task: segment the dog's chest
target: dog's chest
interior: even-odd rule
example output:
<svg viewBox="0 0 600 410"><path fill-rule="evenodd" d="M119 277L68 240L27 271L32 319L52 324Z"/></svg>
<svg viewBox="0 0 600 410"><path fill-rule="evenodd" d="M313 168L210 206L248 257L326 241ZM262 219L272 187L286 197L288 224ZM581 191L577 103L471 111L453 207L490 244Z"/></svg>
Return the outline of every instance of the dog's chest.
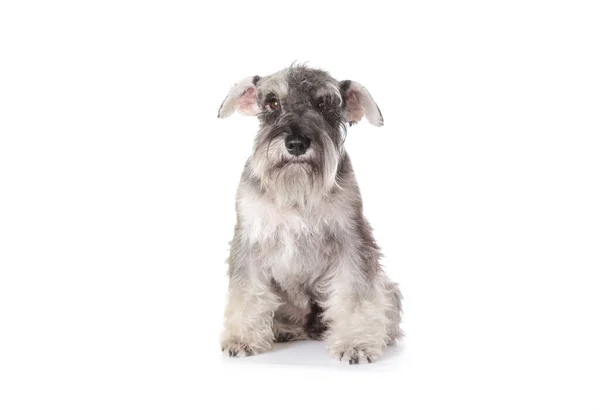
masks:
<svg viewBox="0 0 600 410"><path fill-rule="evenodd" d="M301 210L294 208L281 210L269 201L257 199L241 203L241 214L243 221L243 229L254 252L254 256L259 259L262 267L269 269L278 282L293 281L306 281L308 275L320 275L326 267L330 256L334 253L337 247L333 232L339 228L339 222L334 213L327 212L327 208L316 211Z"/></svg>

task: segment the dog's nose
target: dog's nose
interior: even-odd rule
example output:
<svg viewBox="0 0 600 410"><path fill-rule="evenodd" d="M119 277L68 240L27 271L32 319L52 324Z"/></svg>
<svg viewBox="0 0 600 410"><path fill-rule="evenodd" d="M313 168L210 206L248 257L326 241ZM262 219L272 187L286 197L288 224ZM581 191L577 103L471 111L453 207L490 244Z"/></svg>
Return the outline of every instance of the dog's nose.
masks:
<svg viewBox="0 0 600 410"><path fill-rule="evenodd" d="M296 135L288 135L285 140L285 146L289 153L295 156L299 156L305 153L308 149L310 145L310 139L302 136Z"/></svg>

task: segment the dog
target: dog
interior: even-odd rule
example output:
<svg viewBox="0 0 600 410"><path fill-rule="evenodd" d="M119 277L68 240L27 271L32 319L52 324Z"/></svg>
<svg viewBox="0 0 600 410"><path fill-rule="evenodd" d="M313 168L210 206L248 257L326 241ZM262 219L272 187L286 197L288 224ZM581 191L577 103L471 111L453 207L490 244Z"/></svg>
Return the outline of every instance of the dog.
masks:
<svg viewBox="0 0 600 410"><path fill-rule="evenodd" d="M372 228L364 216L361 196L349 157L344 147L347 126L357 123L364 117L375 126L383 126L382 114L368 90L354 80L337 81L328 72L303 65L293 65L272 75L247 77L234 85L220 107L218 117L225 118L235 112L258 117L260 128L255 138L252 154L245 165L236 196L237 221L228 259L229 292L221 341L222 352L231 357L249 356L267 351L274 343L305 339L326 340L330 354L342 362L352 364L370 363L380 357L384 348L402 337L400 326L402 310L400 289L384 273L380 264L381 252L372 234Z"/></svg>

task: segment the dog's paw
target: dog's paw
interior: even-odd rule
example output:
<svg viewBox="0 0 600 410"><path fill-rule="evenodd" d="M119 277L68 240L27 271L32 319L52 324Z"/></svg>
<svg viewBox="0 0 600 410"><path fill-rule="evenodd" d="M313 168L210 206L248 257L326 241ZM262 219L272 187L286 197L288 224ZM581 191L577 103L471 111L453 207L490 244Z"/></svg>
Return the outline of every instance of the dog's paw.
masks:
<svg viewBox="0 0 600 410"><path fill-rule="evenodd" d="M233 341L225 342L221 345L222 352L226 355L230 357L240 357L251 356L255 354L254 349L245 343Z"/></svg>
<svg viewBox="0 0 600 410"><path fill-rule="evenodd" d="M379 356L379 354L367 348L357 347L356 348L340 349L338 350L332 349L331 352L332 355L343 363L350 364L360 364L371 363L376 360Z"/></svg>

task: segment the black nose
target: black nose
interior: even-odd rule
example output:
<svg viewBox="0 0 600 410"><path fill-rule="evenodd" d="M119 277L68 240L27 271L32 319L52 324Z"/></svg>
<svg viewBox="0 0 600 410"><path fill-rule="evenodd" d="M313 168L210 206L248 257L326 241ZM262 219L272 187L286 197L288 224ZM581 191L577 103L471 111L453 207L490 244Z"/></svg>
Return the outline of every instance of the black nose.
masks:
<svg viewBox="0 0 600 410"><path fill-rule="evenodd" d="M294 135L288 135L285 140L285 146L289 153L295 156L299 156L305 153L308 149L310 145L310 139L302 136Z"/></svg>

